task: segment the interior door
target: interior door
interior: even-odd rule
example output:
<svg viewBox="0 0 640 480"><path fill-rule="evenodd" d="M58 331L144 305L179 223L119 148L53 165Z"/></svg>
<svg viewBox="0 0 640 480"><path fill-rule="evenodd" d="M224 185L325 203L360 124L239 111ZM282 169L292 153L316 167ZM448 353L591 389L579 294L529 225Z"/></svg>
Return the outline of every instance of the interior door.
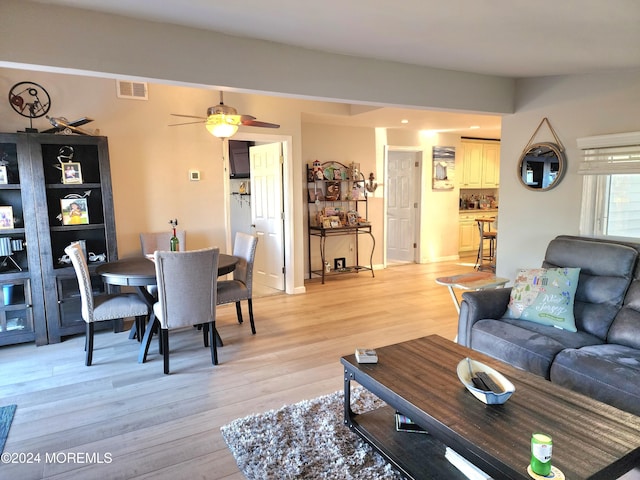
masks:
<svg viewBox="0 0 640 480"><path fill-rule="evenodd" d="M387 194L387 235L386 250L387 262L414 262L416 253L414 246L416 242L416 215L417 209L415 180L419 177L419 162L420 156L419 152L401 151L389 151L387 158L388 185Z"/></svg>
<svg viewBox="0 0 640 480"><path fill-rule="evenodd" d="M251 195L251 208L252 226L259 239L257 246L254 267L254 281L259 284L279 290L284 290L284 232L283 209L282 172L282 143L273 143L250 147Z"/></svg>

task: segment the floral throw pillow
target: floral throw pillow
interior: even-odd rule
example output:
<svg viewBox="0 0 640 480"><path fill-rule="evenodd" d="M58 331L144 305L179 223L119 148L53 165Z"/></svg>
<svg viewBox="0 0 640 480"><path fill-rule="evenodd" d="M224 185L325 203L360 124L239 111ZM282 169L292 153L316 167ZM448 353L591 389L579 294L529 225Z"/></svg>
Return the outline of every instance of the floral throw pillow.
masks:
<svg viewBox="0 0 640 480"><path fill-rule="evenodd" d="M577 332L573 310L575 294L579 277L580 268L540 268L536 269L519 269L511 292L510 299L506 316L510 318L519 319L556 327L573 332Z"/></svg>

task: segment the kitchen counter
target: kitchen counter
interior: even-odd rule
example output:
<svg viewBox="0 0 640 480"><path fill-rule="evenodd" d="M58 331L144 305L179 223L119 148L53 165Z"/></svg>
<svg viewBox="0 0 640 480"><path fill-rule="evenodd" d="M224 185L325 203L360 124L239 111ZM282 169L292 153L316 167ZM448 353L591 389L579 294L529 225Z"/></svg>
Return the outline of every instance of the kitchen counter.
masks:
<svg viewBox="0 0 640 480"><path fill-rule="evenodd" d="M498 208L489 208L487 209L460 209L459 212L461 214L476 214L474 213L482 214L486 214L490 213L493 214L497 214L498 212Z"/></svg>

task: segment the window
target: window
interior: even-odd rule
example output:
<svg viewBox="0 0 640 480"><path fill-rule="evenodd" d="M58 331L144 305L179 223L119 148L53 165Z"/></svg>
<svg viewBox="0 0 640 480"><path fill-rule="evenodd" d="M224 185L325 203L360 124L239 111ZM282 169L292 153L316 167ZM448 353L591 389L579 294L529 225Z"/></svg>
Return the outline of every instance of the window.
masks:
<svg viewBox="0 0 640 480"><path fill-rule="evenodd" d="M578 139L578 145L583 151L583 159L577 172L586 176L583 185L582 208L580 230L583 235L622 237L640 239L640 131L629 133L599 136Z"/></svg>

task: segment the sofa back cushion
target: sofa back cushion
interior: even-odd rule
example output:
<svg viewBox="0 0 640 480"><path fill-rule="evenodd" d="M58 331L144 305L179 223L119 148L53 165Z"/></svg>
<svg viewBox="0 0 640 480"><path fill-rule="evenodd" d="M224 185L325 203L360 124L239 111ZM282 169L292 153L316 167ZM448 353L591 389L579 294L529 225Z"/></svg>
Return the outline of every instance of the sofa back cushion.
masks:
<svg viewBox="0 0 640 480"><path fill-rule="evenodd" d="M623 307L616 316L612 324L607 337L607 342L626 346L638 349L640 349L640 281L635 279L632 283L626 295Z"/></svg>
<svg viewBox="0 0 640 480"><path fill-rule="evenodd" d="M542 266L546 268L559 267L580 267L580 275L575 297L574 312L577 329L584 331L605 340L612 322L621 308L626 294L633 278L638 255L638 251L630 246L616 243L582 237L559 236L549 243Z"/></svg>

